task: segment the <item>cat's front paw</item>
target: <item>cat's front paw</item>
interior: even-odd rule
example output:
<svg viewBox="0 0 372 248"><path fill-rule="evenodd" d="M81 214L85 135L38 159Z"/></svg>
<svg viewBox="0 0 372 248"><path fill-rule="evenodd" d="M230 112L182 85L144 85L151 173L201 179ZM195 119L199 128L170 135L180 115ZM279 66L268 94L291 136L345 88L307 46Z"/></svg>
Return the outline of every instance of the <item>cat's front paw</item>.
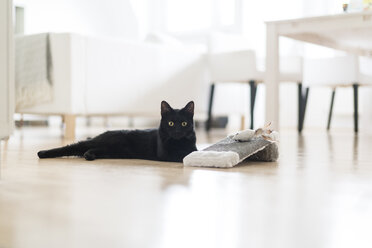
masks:
<svg viewBox="0 0 372 248"><path fill-rule="evenodd" d="M83 155L86 160L89 161L95 160L96 157L95 154L89 151L88 151L83 154L85 155Z"/></svg>

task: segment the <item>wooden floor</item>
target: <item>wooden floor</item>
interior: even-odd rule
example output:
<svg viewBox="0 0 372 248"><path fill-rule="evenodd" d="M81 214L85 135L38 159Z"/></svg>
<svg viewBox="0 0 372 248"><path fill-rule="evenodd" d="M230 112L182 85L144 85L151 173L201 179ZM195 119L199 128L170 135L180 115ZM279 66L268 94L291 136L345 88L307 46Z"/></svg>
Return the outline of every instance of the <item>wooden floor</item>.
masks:
<svg viewBox="0 0 372 248"><path fill-rule="evenodd" d="M282 131L280 144L281 156L277 163L264 163L250 162L231 169L184 168L182 164L154 162L139 160L100 160L88 162L78 158L39 160L36 155L37 150L69 143L60 138L58 132L48 129L27 128L17 132L9 141L1 143L0 222L0 247L30 248L79 247L167 247L171 248L218 247L263 247L308 248L372 247L372 136L355 135L348 130L328 134L322 131L308 132L299 137L294 131ZM201 131L198 135L199 147L221 138L225 133L215 133L209 137ZM82 133L81 137L96 134Z"/></svg>

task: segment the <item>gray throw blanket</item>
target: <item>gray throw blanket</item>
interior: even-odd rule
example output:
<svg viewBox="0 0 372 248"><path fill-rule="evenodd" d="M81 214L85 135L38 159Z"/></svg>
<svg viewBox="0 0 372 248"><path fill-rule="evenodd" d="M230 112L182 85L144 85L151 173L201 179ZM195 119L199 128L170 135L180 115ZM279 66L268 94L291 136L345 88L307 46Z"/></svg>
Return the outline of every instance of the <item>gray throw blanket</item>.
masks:
<svg viewBox="0 0 372 248"><path fill-rule="evenodd" d="M30 107L36 104L47 102L52 100L52 62L50 49L49 34L44 32L43 34L27 35L17 36L15 39L15 73L16 95L16 110L26 107Z"/></svg>

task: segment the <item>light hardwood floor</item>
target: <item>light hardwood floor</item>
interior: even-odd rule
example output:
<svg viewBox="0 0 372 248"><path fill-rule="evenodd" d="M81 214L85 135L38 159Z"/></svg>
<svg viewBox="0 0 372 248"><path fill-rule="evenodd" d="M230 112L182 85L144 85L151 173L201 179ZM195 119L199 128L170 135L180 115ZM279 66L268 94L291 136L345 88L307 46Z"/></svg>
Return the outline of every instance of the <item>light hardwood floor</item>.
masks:
<svg viewBox="0 0 372 248"><path fill-rule="evenodd" d="M349 131L336 131L330 134L322 131L305 132L304 136L299 136L293 131L282 131L280 145L281 153L280 160L275 163L264 163L250 162L231 169L184 168L182 164L154 162L139 160L98 160L89 162L76 158L39 160L35 153L40 149L63 145L69 142L61 139L55 130L34 128L30 129L18 130L9 141L1 143L0 222L0 247L40 248L67 247L178 247L268 247L303 248L336 247L372 247L372 136L355 135ZM210 138L201 132L198 136L200 146L223 137L226 133L215 133ZM86 131L80 138L99 133Z"/></svg>

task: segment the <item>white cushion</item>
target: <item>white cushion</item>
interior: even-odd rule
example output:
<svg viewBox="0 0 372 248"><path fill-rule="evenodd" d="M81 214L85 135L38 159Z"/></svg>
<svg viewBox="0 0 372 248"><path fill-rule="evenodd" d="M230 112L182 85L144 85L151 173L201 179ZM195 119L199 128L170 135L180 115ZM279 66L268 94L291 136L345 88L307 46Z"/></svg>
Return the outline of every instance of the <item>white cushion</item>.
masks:
<svg viewBox="0 0 372 248"><path fill-rule="evenodd" d="M145 42L160 44L167 45L167 46L180 48L184 47L184 45L181 41L174 37L170 35L163 33L156 32L152 32L147 35L145 39Z"/></svg>
<svg viewBox="0 0 372 248"><path fill-rule="evenodd" d="M327 58L315 59L304 59L303 80L304 84L311 85L346 85L354 83L359 82L359 62L357 56L344 56L340 57Z"/></svg>
<svg viewBox="0 0 372 248"><path fill-rule="evenodd" d="M359 78L359 82L362 84L372 84L372 59L368 57L360 57L359 60L359 73L360 71Z"/></svg>
<svg viewBox="0 0 372 248"><path fill-rule="evenodd" d="M233 82L240 81L247 81L251 79L259 79L256 77L263 77L259 73L256 68L256 60L255 53L249 49L244 51L239 51L229 52L210 54L208 57L210 77L211 77L211 81L229 81Z"/></svg>
<svg viewBox="0 0 372 248"><path fill-rule="evenodd" d="M209 69L211 81L216 82L246 82L250 80L255 80L261 82L265 80L265 72L257 69L255 52L251 50L244 50L242 51L236 51L210 54L208 57L209 61ZM280 59L280 71L279 80L282 82L297 82L302 80L302 58L298 57L284 57Z"/></svg>

